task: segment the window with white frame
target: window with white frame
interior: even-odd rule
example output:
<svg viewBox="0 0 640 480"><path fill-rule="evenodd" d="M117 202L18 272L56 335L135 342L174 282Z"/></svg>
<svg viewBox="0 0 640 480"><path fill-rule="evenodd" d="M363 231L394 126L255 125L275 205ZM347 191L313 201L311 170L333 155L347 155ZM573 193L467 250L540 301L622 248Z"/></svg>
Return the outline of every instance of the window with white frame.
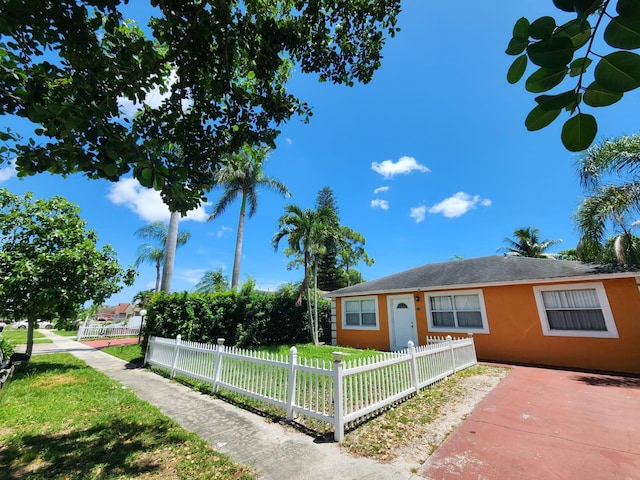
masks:
<svg viewBox="0 0 640 480"><path fill-rule="evenodd" d="M364 298L343 299L343 328L348 328L356 329L360 328L369 329L378 329L378 314L376 297L362 297Z"/></svg>
<svg viewBox="0 0 640 480"><path fill-rule="evenodd" d="M425 294L428 307L429 325L430 331L442 331L461 330L469 332L489 332L483 296L481 290L475 290L471 291L442 292Z"/></svg>
<svg viewBox="0 0 640 480"><path fill-rule="evenodd" d="M588 283L584 284L559 285L551 286L534 286L534 291L544 334L548 336L574 336L618 338L617 330L604 288L603 283Z"/></svg>

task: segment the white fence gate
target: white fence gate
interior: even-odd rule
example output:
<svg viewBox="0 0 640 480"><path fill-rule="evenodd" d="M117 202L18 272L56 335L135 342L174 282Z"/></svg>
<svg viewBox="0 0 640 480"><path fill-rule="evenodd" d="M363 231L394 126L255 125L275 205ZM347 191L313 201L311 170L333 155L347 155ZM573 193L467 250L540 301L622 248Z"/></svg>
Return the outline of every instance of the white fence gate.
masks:
<svg viewBox="0 0 640 480"><path fill-rule="evenodd" d="M348 424L402 401L424 388L458 371L475 365L477 361L473 338L470 334L468 338L454 339L450 337L435 339L431 338L428 345L416 347L410 341L406 350L390 353L381 353L377 356L358 360L344 360L345 353L334 351L334 363L298 358L296 348L292 347L288 356L277 355L224 346L224 339L219 339L217 345L182 341L180 336L174 339L150 337L144 363L169 370L172 379L177 374L211 384L214 392L222 388L280 407L286 411L286 419L291 420L300 413L333 425L335 441L343 441L345 428Z"/></svg>
<svg viewBox="0 0 640 480"><path fill-rule="evenodd" d="M119 337L137 337L140 333L140 327L111 327L108 325L92 325L88 326L80 326L77 335L77 341L92 339L97 339Z"/></svg>

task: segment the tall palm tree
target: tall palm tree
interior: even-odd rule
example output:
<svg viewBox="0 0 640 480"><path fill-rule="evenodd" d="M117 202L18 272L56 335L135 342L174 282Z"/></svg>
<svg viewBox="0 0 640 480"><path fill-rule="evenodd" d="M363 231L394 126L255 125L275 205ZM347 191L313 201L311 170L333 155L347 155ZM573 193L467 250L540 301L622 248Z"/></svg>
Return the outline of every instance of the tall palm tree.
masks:
<svg viewBox="0 0 640 480"><path fill-rule="evenodd" d="M251 218L256 212L258 203L257 188L264 188L271 189L286 198L291 195L285 184L278 180L265 175L262 169L268 154L268 148L264 147L249 148L245 147L238 153L231 156L225 164L221 167L216 176L216 183L224 188L222 196L214 207L209 219L210 221L223 213L232 202L239 197L241 201L231 282L231 289L237 288L239 280L245 217Z"/></svg>
<svg viewBox="0 0 640 480"><path fill-rule="evenodd" d="M156 240L156 244L148 243L143 244L138 247L138 255L135 263L136 267L143 263L151 263L155 265L156 271L156 280L155 291L160 291L161 272L161 268L165 260L165 253L169 231L167 225L160 221L157 221L136 230L135 236L142 239ZM190 232L182 232L177 235L176 246L184 245L190 237Z"/></svg>
<svg viewBox="0 0 640 480"><path fill-rule="evenodd" d="M505 238L504 242L508 245L497 250L510 253L517 256L540 258L544 258L550 256L544 252L550 247L561 242L561 239L553 240L548 239L542 240L539 239L539 228L525 227L514 230L514 239L509 238Z"/></svg>
<svg viewBox="0 0 640 480"><path fill-rule="evenodd" d="M582 154L577 166L581 183L587 195L575 214L575 221L581 235L579 255L586 260L593 260L601 252L606 233L611 229L616 237L616 255L618 263L626 264L630 256L637 256L631 234L631 229L638 225L637 216L640 211L640 135L632 135L605 140L597 143Z"/></svg>
<svg viewBox="0 0 640 480"><path fill-rule="evenodd" d="M319 259L326 250L326 244L328 239L339 234L332 226L332 212L326 208L315 210L308 209L304 210L294 205L286 205L284 214L278 219L278 229L271 242L276 252L280 242L286 236L288 246L285 250L286 256L295 256L289 266L302 265L304 269L304 276L299 292L297 304L301 305L303 292L306 292L308 310L313 342L319 345L319 335L317 301L317 270ZM310 279L314 279L313 297L310 290Z"/></svg>

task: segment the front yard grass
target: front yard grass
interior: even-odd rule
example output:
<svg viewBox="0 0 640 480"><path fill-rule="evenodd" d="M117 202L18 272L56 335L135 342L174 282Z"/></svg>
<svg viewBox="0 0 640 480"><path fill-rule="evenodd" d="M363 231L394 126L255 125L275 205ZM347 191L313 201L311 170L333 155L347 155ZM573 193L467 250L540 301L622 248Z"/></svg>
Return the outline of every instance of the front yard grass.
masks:
<svg viewBox="0 0 640 480"><path fill-rule="evenodd" d="M14 343L16 345L27 344L27 329L18 329L6 326L0 335ZM34 332L34 344L39 343L52 343L52 341L43 334L36 329Z"/></svg>
<svg viewBox="0 0 640 480"><path fill-rule="evenodd" d="M148 403L138 399L135 394L69 354L36 355L27 363L18 368L0 409L0 478L9 480L26 479L33 480L92 479L254 479L254 474L249 468L235 464L226 456L215 451L196 435L188 432Z"/></svg>

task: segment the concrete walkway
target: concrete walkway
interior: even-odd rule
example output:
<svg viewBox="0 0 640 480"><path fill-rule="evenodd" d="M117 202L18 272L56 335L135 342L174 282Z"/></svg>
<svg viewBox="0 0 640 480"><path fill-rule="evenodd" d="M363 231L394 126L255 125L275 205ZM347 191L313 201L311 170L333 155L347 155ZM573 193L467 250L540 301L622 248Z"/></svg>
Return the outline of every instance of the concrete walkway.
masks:
<svg viewBox="0 0 640 480"><path fill-rule="evenodd" d="M422 477L434 480L463 480L467 479L498 480L640 480L640 378L515 366L503 380L477 405L475 409L435 452L418 472Z"/></svg>
<svg viewBox="0 0 640 480"><path fill-rule="evenodd" d="M185 428L197 434L216 450L227 454L237 462L254 468L258 473L258 478L266 480L308 479L373 480L402 480L420 478L408 471L402 471L397 467L376 462L369 459L352 457L343 452L336 443L316 443L312 438L284 425L270 423L264 418L198 392L164 378L145 369L129 368L124 361L84 344L46 330L39 330L52 340L53 344L34 345L34 353L68 352L134 391L142 399L154 405Z"/></svg>

